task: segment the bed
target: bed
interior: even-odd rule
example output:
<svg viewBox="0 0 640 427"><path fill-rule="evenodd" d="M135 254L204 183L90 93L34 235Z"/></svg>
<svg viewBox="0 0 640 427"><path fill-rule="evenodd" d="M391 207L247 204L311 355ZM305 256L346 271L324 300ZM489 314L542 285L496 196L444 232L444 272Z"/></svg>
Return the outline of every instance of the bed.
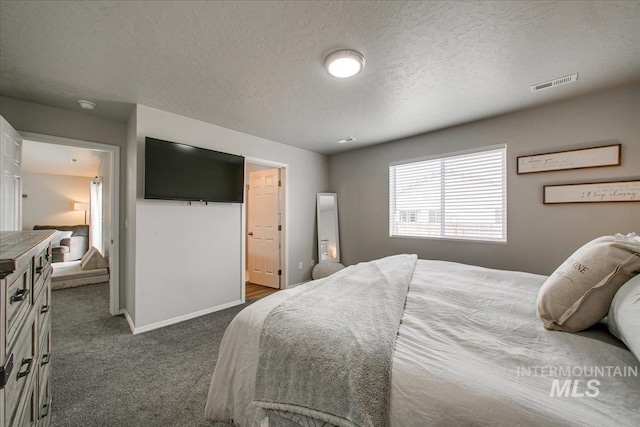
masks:
<svg viewBox="0 0 640 427"><path fill-rule="evenodd" d="M545 330L536 313L536 297L546 277L522 272L496 270L443 261L417 260L411 273L400 323L394 343L388 398L388 426L502 425L517 426L563 425L602 425L640 426L640 361L600 323L584 332L570 333ZM313 281L300 286L273 294L247 307L231 322L223 338L208 397L205 413L206 419L231 422L239 426L322 426L335 424L298 414L286 414L256 405L256 377L260 362L262 328L269 314L290 299L311 292L322 281ZM349 275L352 266L336 274Z"/></svg>

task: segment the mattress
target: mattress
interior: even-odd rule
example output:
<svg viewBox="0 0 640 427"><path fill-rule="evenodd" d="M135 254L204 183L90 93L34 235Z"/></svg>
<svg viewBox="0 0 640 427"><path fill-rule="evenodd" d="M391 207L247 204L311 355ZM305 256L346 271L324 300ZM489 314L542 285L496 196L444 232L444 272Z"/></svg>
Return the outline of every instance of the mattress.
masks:
<svg viewBox="0 0 640 427"><path fill-rule="evenodd" d="M640 425L640 361L601 324L587 331L573 334L544 329L536 314L536 295L546 277L520 272L503 271L440 261L419 260L412 278L393 356L389 426L509 425L528 426L551 425L610 425L631 426ZM247 307L231 322L222 341L205 411L207 419L232 422L241 426L257 426L268 414L252 405L262 323L270 310L286 299L314 284L310 282L292 289L276 293Z"/></svg>

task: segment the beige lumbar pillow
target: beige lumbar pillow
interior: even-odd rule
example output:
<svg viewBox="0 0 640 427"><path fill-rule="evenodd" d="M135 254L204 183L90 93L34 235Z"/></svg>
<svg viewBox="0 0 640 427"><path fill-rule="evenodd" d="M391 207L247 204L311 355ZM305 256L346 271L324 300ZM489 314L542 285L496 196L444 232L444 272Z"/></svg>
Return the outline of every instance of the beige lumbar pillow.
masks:
<svg viewBox="0 0 640 427"><path fill-rule="evenodd" d="M586 329L600 321L606 316L614 296L618 289L628 280L640 271L640 237L632 233L626 236L620 234L598 238L586 244L579 249L562 264L555 271L545 282L539 292L537 304L539 316L546 329L576 332Z"/></svg>
<svg viewBox="0 0 640 427"><path fill-rule="evenodd" d="M108 263L96 247L91 247L91 249L85 254L81 260L80 265L82 270L91 270L104 268L108 268Z"/></svg>

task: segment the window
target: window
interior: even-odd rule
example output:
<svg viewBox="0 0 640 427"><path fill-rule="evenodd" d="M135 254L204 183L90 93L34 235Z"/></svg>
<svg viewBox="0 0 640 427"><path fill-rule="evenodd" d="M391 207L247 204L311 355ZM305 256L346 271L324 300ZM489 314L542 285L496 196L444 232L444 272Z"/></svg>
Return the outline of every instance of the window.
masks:
<svg viewBox="0 0 640 427"><path fill-rule="evenodd" d="M389 165L390 188L390 236L396 236L457 239L506 242L506 146L494 146L470 153L455 153L441 157Z"/></svg>
<svg viewBox="0 0 640 427"><path fill-rule="evenodd" d="M405 210L403 211L399 211L399 222L417 222L417 215L418 211L416 210Z"/></svg>

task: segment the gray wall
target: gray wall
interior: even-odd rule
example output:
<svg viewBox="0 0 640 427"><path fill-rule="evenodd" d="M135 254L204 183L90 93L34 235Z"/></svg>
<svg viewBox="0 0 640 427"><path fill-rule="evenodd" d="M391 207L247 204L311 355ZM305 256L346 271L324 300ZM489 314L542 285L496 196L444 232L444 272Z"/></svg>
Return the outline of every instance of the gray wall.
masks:
<svg viewBox="0 0 640 427"><path fill-rule="evenodd" d="M503 269L519 270L548 275L579 246L600 235L634 231L640 234L640 203L618 203L542 205L542 185L552 184L640 178L640 84L484 120L376 146L330 156L330 186L338 195L342 263L350 264L397 253L417 253L420 258L446 260ZM506 244L389 237L388 191L388 166L390 162L500 144L507 143L508 178L508 240ZM516 175L516 156L589 146L617 139L622 145L622 166L521 175Z"/></svg>

